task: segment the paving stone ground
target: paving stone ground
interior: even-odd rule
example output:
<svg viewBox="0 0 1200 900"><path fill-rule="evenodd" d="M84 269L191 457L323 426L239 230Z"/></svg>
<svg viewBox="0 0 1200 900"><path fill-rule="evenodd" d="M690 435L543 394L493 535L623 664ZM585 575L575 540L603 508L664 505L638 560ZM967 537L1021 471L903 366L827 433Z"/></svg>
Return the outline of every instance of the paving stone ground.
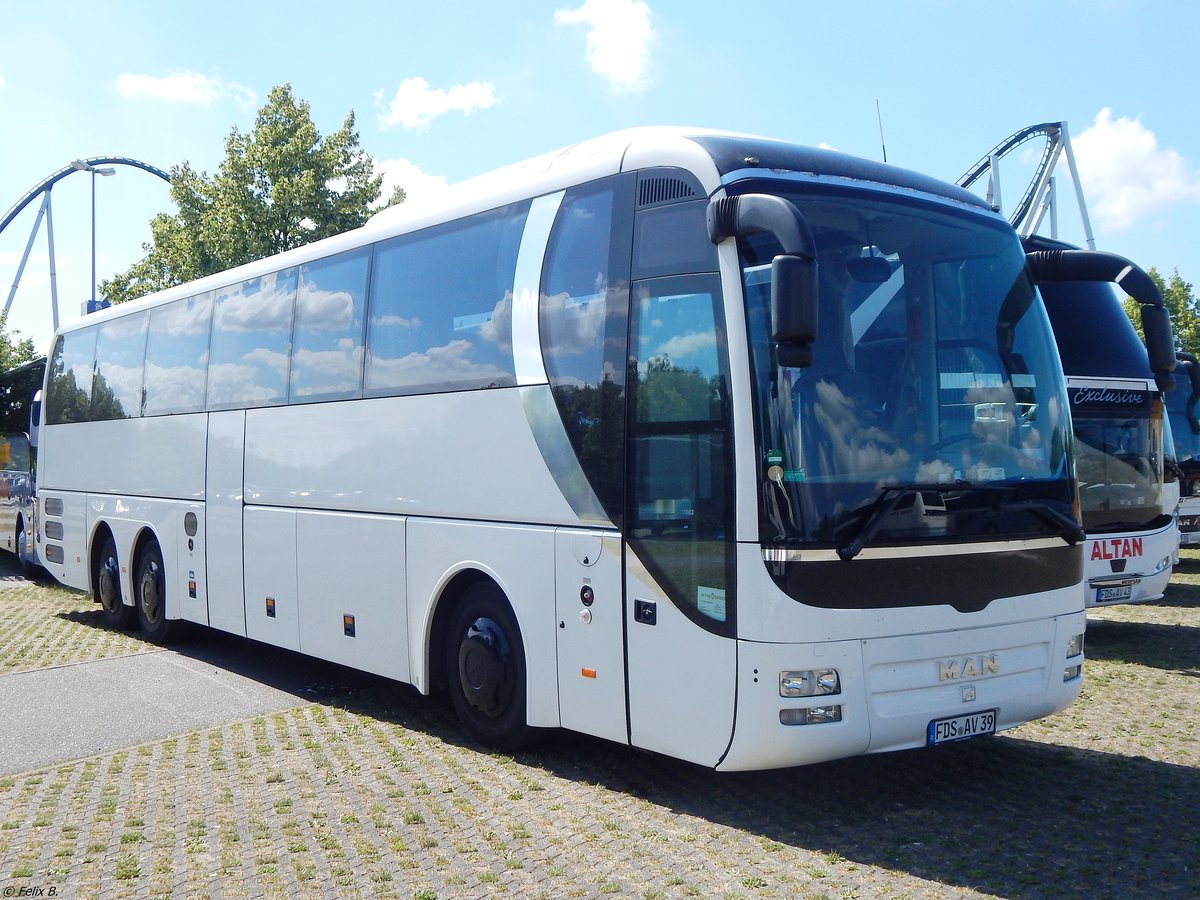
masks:
<svg viewBox="0 0 1200 900"><path fill-rule="evenodd" d="M117 898L391 897L418 900L497 897L964 898L1200 897L1200 834L1195 823L1200 791L1200 559L1199 555L1184 562L1165 602L1107 609L1090 622L1084 698L1067 712L986 741L775 772L725 775L578 736L554 735L535 753L512 756L488 753L463 741L444 705L400 685L282 653L267 665L239 639L205 634L180 657L279 691L278 707L248 715L231 705L228 715L197 727L180 710L179 729L150 738L126 737L114 717L118 745L0 775L0 895ZM131 684L164 658L135 636L106 631L88 597L50 585L12 581L0 593L0 684L58 667L129 666ZM0 705L0 729L18 742L39 740L34 727ZM299 662L300 682L279 687L277 672L286 657Z"/></svg>

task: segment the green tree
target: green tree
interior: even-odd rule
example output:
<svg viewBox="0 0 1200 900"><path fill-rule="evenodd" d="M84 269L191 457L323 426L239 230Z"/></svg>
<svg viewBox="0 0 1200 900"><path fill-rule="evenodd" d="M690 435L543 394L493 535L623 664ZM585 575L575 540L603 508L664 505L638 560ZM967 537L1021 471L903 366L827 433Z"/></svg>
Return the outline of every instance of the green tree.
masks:
<svg viewBox="0 0 1200 900"><path fill-rule="evenodd" d="M1165 281L1155 268L1151 268L1147 273L1157 286L1164 299L1164 303L1170 314L1177 349L1194 354L1200 355L1200 298L1195 297L1192 284L1185 282L1176 268L1169 281ZM1131 298L1126 297L1122 302L1125 310L1135 327L1140 338L1145 339L1142 330L1139 304Z"/></svg>
<svg viewBox="0 0 1200 900"><path fill-rule="evenodd" d="M6 327L6 316L0 314L0 372L6 372L16 367L33 360L36 355L32 338L19 338L20 331L14 331L10 336Z"/></svg>
<svg viewBox="0 0 1200 900"><path fill-rule="evenodd" d="M375 175L372 159L360 146L352 110L339 130L322 138L311 118L309 104L295 98L289 83L272 89L249 135L234 127L225 142L226 156L215 176L196 172L186 161L171 170L171 198L178 211L173 215L161 213L150 222L152 242L143 246L148 255L126 272L101 283L100 291L107 300L117 303L274 254L360 226L367 220L381 192L382 175ZM403 190L395 190L388 205L403 201Z"/></svg>
<svg viewBox="0 0 1200 900"><path fill-rule="evenodd" d="M28 427L30 401L41 385L42 368L25 365L36 358L33 342L30 338L19 339L19 332L8 333L5 327L5 317L0 314L0 372L4 377L0 379L0 435L24 432Z"/></svg>

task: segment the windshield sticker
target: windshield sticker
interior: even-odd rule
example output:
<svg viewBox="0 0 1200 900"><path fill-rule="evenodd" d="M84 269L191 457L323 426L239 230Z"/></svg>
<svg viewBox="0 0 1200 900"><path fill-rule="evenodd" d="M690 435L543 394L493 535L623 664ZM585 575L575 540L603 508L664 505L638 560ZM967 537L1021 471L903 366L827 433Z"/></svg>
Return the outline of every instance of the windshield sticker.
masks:
<svg viewBox="0 0 1200 900"><path fill-rule="evenodd" d="M710 618L720 621L726 621L726 607L725 590L713 587L697 586L697 607L700 612Z"/></svg>
<svg viewBox="0 0 1200 900"><path fill-rule="evenodd" d="M940 387L944 390L968 390L974 388L1001 388L1005 386L1005 379L1000 373L950 372L940 373Z"/></svg>

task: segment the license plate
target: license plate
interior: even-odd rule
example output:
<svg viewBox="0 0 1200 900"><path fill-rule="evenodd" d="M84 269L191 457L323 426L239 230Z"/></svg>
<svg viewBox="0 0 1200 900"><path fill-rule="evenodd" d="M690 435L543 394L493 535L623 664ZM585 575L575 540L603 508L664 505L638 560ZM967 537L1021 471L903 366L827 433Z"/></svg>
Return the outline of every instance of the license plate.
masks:
<svg viewBox="0 0 1200 900"><path fill-rule="evenodd" d="M1132 586L1105 587L1096 588L1096 602L1128 600L1132 597Z"/></svg>
<svg viewBox="0 0 1200 900"><path fill-rule="evenodd" d="M996 709L981 712L931 721L927 730L928 744L933 745L958 741L973 737L996 733Z"/></svg>

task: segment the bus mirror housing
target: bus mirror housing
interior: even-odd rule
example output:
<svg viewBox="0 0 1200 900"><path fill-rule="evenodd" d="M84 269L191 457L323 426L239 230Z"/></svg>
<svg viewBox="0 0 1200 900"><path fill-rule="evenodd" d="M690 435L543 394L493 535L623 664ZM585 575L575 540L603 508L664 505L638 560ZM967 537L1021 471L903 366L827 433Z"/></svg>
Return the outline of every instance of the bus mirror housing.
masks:
<svg viewBox="0 0 1200 900"><path fill-rule="evenodd" d="M30 420L28 426L29 443L32 448L37 449L41 422L42 392L39 388L35 393L30 406Z"/></svg>
<svg viewBox="0 0 1200 900"><path fill-rule="evenodd" d="M815 245L808 223L793 203L778 196L762 194L745 194L712 200L707 208L707 223L710 239L715 245L728 238L764 232L772 234L781 244L783 252L773 259L771 296L772 338L777 345L777 358L780 365L787 367L806 367L811 364L813 343L817 330L817 265Z"/></svg>
<svg viewBox="0 0 1200 900"><path fill-rule="evenodd" d="M815 259L792 255L778 255L772 262L771 308L773 339L777 344L777 358L779 365L786 367L809 367L812 362L812 345L817 335L817 264Z"/></svg>
<svg viewBox="0 0 1200 900"><path fill-rule="evenodd" d="M1026 255L1027 268L1035 284L1059 281L1095 281L1115 283L1141 306L1143 330L1151 371L1157 376L1172 373L1176 364L1173 333L1169 315L1157 286L1145 271L1124 257L1103 251L1073 249L1034 251Z"/></svg>
<svg viewBox="0 0 1200 900"><path fill-rule="evenodd" d="M1176 364L1173 335L1169 312L1162 306L1141 305L1141 317L1144 337L1151 369L1155 374L1169 374L1174 368Z"/></svg>

